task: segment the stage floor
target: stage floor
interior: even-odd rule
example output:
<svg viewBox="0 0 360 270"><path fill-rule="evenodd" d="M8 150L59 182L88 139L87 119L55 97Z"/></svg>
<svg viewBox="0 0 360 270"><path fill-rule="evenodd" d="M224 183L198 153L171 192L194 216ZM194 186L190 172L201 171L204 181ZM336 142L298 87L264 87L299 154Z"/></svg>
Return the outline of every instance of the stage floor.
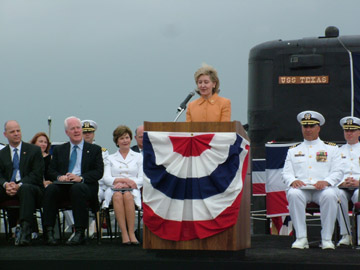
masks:
<svg viewBox="0 0 360 270"><path fill-rule="evenodd" d="M5 241L5 235L0 235L0 269L18 269L31 266L32 269L63 269L67 270L74 269L109 269L115 266L120 268L128 266L132 269L153 269L157 268L182 269L186 267L202 267L199 269L234 269L240 267L244 269L264 269L264 267L281 267L281 269L318 269L322 267L329 269L337 269L345 266L347 270L360 267L360 250L349 247L344 247L333 250L322 250L316 242L307 250L294 250L290 248L293 238L286 236L256 235L252 236L252 247L244 251L235 252L203 251L172 251L146 250L139 246L123 246L120 239L102 239L101 244L97 244L96 240L89 240L85 246L70 247L63 245L51 247L45 245L39 240L29 247L18 247Z"/></svg>

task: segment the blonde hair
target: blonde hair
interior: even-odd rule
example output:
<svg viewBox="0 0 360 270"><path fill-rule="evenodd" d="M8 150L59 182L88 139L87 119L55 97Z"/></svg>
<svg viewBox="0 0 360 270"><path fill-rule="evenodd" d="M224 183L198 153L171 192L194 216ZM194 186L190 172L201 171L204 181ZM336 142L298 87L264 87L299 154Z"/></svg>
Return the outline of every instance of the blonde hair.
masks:
<svg viewBox="0 0 360 270"><path fill-rule="evenodd" d="M219 93L219 86L220 84L218 76L216 69L211 66L206 64L207 63L203 63L201 68L200 68L196 71L194 75L195 82L197 85L197 82L200 76L204 75L208 75L210 79L213 83L216 83L215 87L213 89L212 94L217 93ZM199 94L200 94L198 90L194 90Z"/></svg>

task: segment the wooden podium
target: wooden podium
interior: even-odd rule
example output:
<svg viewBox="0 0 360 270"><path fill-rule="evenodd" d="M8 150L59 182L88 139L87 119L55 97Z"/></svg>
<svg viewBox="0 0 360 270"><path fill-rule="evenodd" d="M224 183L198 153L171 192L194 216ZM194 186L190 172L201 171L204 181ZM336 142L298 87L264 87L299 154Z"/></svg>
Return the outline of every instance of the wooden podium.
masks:
<svg viewBox="0 0 360 270"><path fill-rule="evenodd" d="M244 184L240 210L236 224L232 227L220 233L204 239L198 239L186 241L173 241L163 239L154 234L144 225L143 236L143 248L148 249L182 250L224 250L233 251L250 248L251 244L250 219L250 196L251 184L249 174L247 174ZM236 121L231 122L181 122L177 123L171 122L144 122L144 131L177 132L235 132L239 134L244 138L250 142L248 137L240 122Z"/></svg>

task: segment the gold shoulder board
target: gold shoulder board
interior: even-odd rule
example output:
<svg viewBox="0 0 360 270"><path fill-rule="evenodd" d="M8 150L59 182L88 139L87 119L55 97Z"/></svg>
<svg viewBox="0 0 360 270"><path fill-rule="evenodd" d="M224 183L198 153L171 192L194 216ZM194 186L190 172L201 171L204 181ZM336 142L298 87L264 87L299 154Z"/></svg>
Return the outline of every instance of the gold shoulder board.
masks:
<svg viewBox="0 0 360 270"><path fill-rule="evenodd" d="M325 144L333 146L336 146L336 143L325 141L324 142Z"/></svg>
<svg viewBox="0 0 360 270"><path fill-rule="evenodd" d="M295 148L296 147L302 143L297 143L297 144L290 146L289 149Z"/></svg>

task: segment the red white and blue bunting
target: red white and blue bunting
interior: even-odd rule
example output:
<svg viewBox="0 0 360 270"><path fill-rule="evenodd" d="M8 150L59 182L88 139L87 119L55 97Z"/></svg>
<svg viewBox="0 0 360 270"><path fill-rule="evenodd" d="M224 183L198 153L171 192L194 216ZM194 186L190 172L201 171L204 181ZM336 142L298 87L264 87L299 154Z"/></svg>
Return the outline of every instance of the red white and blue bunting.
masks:
<svg viewBox="0 0 360 270"><path fill-rule="evenodd" d="M248 165L248 158L249 142L236 133L185 133L163 132L145 132L143 140L144 150L143 219L144 223L150 231L161 238L169 240L180 241L205 238L221 232L232 226L236 223L240 207L243 187Z"/></svg>

